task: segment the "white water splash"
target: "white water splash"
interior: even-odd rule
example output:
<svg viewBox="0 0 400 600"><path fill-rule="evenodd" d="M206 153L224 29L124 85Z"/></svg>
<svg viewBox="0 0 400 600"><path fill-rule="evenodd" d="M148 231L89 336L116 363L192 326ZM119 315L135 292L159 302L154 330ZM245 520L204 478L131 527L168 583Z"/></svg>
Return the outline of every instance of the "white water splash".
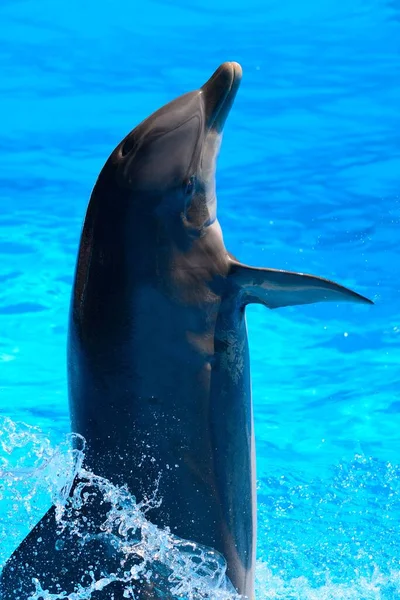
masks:
<svg viewBox="0 0 400 600"><path fill-rule="evenodd" d="M39 577L34 580L35 592L26 600L89 600L93 592L101 590L114 583L122 584L125 598L135 598L135 588L139 581L152 582L154 578L161 580L166 578L168 589L174 597L195 600L214 598L218 600L239 600L226 576L226 562L220 554L211 549L176 537L167 529L160 529L146 518L147 511L158 504L156 494L145 502L137 503L126 487L117 487L105 479L83 469L84 445L82 438L74 435L67 436L62 443L54 447L38 428L14 423L9 419L4 419L0 425L0 444L4 454L1 460L0 482L0 499L11 501L11 512L20 510L20 503L29 514L35 498L46 492L55 506L60 537L55 548L62 553L65 539L79 538L83 545L98 540L111 548L118 565L112 572L104 574L104 565L95 565L89 574L90 582L87 586L70 584L72 589L54 594L45 588ZM99 521L94 518L90 521L82 513L83 505L87 516L87 508L92 503L106 508ZM17 523L6 518L1 528L4 539L9 533L6 527L7 522L15 528ZM78 474L79 482L72 491L72 483ZM80 449L73 448L79 443Z"/></svg>
<svg viewBox="0 0 400 600"><path fill-rule="evenodd" d="M285 578L272 573L265 563L258 562L256 572L257 600L398 600L400 596L400 571L391 571L386 576L376 567L371 577L356 577L356 581L345 583L339 583L332 581L330 577L326 577L326 584L314 587L306 577Z"/></svg>
<svg viewBox="0 0 400 600"><path fill-rule="evenodd" d="M37 428L2 419L0 425L0 566L51 504L55 504L61 534L56 550L63 551L63 540L74 534L85 544L101 538L114 550L118 568L105 573L95 568L88 571L85 583L57 593L45 589L45 583L38 577L34 581L35 592L27 600L90 600L95 593L120 584L114 600L134 599L138 581L150 581L161 573L167 579L174 597L189 600L240 600L229 588L225 573L226 563L219 554L207 548L178 538L152 524L146 516L149 509L157 503L157 493L146 502L138 503L126 488L116 486L82 468L84 447L82 438L71 435L58 444L53 443ZM259 525L259 550L263 560L256 564L256 600L398 600L400 596L400 560L396 559L399 499L399 468L357 455L352 461L338 465L328 480L303 480L291 475L267 478L260 484ZM81 506L91 500L102 502L106 509L95 529L82 519ZM71 483L78 472L79 483L72 492Z"/></svg>
<svg viewBox="0 0 400 600"><path fill-rule="evenodd" d="M11 553L43 515L47 508L56 503L64 502L70 492L72 482L82 463L83 458L84 440L79 436L70 434L57 444L53 444L39 428L23 423L16 423L8 418L0 418L0 565L4 563Z"/></svg>

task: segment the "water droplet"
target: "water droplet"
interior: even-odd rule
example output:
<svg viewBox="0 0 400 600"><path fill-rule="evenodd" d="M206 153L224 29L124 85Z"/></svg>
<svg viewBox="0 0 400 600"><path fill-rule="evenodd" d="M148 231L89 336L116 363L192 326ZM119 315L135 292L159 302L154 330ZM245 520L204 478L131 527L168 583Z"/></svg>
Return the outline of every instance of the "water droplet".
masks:
<svg viewBox="0 0 400 600"><path fill-rule="evenodd" d="M55 549L60 551L61 549L62 551L65 545L65 543L64 541L60 539L61 540L57 540L55 544Z"/></svg>

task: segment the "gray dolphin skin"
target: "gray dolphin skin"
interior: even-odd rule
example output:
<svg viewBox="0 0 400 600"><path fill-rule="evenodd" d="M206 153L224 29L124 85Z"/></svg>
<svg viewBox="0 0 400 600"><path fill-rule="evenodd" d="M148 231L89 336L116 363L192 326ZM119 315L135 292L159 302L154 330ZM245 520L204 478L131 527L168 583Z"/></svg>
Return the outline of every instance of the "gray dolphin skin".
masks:
<svg viewBox="0 0 400 600"><path fill-rule="evenodd" d="M148 520L180 537L214 549L225 557L229 579L238 593L253 600L256 534L255 450L245 309L250 302L273 308L319 302L373 303L366 298L332 281L306 274L243 265L226 250L216 214L215 168L223 128L241 81L242 69L235 61L222 64L205 85L170 102L137 126L113 151L102 170L93 189L82 232L72 297L68 347L68 376L72 430L85 437L87 444L85 467L117 485L126 485L138 502L151 495L158 480L158 495L163 502L148 511ZM27 599L32 591L32 578L36 577L44 588L53 593L78 580L81 551L66 542L62 553L54 550L57 538L53 507L13 554L3 571L0 590L2 600ZM92 560L108 560L104 551L89 545L84 551ZM147 589L137 598L173 598ZM94 593L93 598L112 598L109 587ZM117 590L114 597L122 600L124 594Z"/></svg>

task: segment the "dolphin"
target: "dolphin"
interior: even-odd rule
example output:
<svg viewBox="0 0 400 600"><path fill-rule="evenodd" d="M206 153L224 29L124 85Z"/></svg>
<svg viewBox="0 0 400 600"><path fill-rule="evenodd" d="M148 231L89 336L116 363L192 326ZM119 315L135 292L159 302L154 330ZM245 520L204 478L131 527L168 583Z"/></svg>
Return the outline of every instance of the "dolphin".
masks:
<svg viewBox="0 0 400 600"><path fill-rule="evenodd" d="M183 95L162 107L136 127L116 147L102 169L92 193L82 231L72 294L68 342L69 399L72 429L86 439L86 468L120 486L126 486L139 502L149 497L155 485L161 502L148 510L149 520L177 536L215 550L225 558L229 580L237 593L253 600L256 541L256 505L255 448L245 307L254 302L271 309L320 302L352 302L372 304L370 300L344 286L314 275L244 265L226 249L217 216L216 165L223 129L243 75L237 62L223 63L200 89ZM62 552L64 565L53 548L56 539L54 509L50 510L9 559L1 577L1 599L16 600L19 593L31 593L32 577L37 577L52 594L75 576L78 551L71 546ZM102 552L88 548L91 561L102 560ZM109 598L107 587L95 597ZM61 570L67 569L67 578L60 584ZM156 592L147 591L142 597L156 598Z"/></svg>

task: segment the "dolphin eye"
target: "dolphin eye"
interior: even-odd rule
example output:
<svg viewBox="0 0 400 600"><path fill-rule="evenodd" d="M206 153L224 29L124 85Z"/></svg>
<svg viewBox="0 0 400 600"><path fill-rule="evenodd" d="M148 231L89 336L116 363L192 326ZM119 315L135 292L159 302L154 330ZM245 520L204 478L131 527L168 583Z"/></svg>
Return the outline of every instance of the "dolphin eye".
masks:
<svg viewBox="0 0 400 600"><path fill-rule="evenodd" d="M133 136L130 136L125 142L122 148L121 147L121 152L122 156L125 156L133 149L134 145L134 140Z"/></svg>
<svg viewBox="0 0 400 600"><path fill-rule="evenodd" d="M186 196L190 196L193 193L195 185L195 178L196 177L192 176L185 182L184 187L184 192Z"/></svg>

